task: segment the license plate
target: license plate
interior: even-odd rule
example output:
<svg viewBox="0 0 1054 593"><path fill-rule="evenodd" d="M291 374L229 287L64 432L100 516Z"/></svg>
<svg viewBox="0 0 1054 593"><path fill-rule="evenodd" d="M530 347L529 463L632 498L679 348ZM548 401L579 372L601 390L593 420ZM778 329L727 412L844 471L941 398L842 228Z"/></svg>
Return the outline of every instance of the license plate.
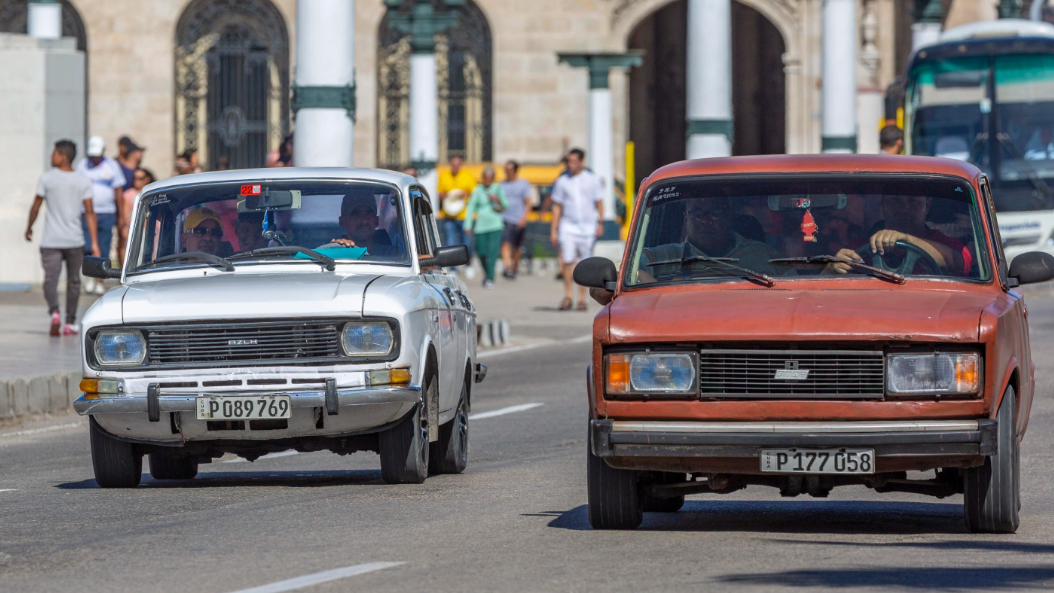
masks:
<svg viewBox="0 0 1054 593"><path fill-rule="evenodd" d="M798 449L766 449L761 451L761 471L776 473L823 474L873 474L875 470L874 451L870 449Z"/></svg>
<svg viewBox="0 0 1054 593"><path fill-rule="evenodd" d="M196 417L200 420L237 420L260 419L288 419L291 415L291 401L289 395L268 395L264 396L236 396L228 397L216 396L196 397Z"/></svg>

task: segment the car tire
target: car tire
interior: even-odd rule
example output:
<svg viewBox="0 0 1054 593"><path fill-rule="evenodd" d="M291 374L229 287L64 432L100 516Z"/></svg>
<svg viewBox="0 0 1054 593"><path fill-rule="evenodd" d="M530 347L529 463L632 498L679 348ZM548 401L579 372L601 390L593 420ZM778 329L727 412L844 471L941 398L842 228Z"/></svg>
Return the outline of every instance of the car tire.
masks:
<svg viewBox="0 0 1054 593"><path fill-rule="evenodd" d="M116 439L108 434L92 417L90 423L90 442L93 467L96 482L102 488L133 488L139 484L142 476L142 455L133 444Z"/></svg>
<svg viewBox="0 0 1054 593"><path fill-rule="evenodd" d="M173 456L160 453L150 453L149 462L150 473L153 478L159 480L187 480L192 479L198 474L198 462L196 458L188 456Z"/></svg>
<svg viewBox="0 0 1054 593"><path fill-rule="evenodd" d="M997 414L997 453L986 458L982 466L964 469L964 513L967 526L973 533L1015 533L1019 525L1020 493L1020 472L1019 449L1016 431L1016 392L1008 386Z"/></svg>
<svg viewBox="0 0 1054 593"><path fill-rule="evenodd" d="M431 375L427 381L422 400L415 405L412 411L393 427L379 434L379 450L381 461L381 471L383 480L389 484L423 483L428 475L429 455L428 426L426 402L431 401L438 386L435 376Z"/></svg>
<svg viewBox="0 0 1054 593"><path fill-rule="evenodd" d="M591 447L587 444L587 472L588 520L593 529L602 530L631 530L637 528L643 520L643 498L639 482L639 472L613 468L592 452Z"/></svg>
<svg viewBox="0 0 1054 593"><path fill-rule="evenodd" d="M644 512L652 512L671 513L679 511L683 507L685 500L685 496L681 495L662 498L644 494L643 507ZM679 473L661 472L654 483L669 484L676 484L686 482L686 474Z"/></svg>
<svg viewBox="0 0 1054 593"><path fill-rule="evenodd" d="M441 474L460 474L466 469L468 462L468 449L469 429L467 409L468 386L464 384L454 418L446 424L440 426L439 433L439 438L435 446L430 448L430 459L429 468L432 473Z"/></svg>

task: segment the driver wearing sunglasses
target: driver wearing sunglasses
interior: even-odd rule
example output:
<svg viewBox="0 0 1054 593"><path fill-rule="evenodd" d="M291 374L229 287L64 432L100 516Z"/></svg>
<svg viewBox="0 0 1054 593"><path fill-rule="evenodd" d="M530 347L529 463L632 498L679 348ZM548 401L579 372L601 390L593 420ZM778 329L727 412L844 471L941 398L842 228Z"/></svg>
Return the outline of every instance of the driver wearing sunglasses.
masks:
<svg viewBox="0 0 1054 593"><path fill-rule="evenodd" d="M223 230L220 217L216 212L208 208L201 208L190 211L186 216L183 225L182 243L186 252L199 251L219 256L223 235Z"/></svg>

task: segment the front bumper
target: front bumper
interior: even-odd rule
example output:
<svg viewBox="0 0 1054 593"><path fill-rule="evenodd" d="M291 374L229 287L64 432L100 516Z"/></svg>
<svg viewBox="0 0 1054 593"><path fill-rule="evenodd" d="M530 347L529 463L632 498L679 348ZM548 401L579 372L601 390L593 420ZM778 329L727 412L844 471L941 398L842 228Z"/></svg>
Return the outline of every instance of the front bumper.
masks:
<svg viewBox="0 0 1054 593"><path fill-rule="evenodd" d="M860 447L873 448L879 461L903 458L972 457L996 454L997 433L995 420L883 421L861 422L690 422L605 420L590 420L591 447L594 455L604 458L687 458L759 459L762 448L825 448Z"/></svg>

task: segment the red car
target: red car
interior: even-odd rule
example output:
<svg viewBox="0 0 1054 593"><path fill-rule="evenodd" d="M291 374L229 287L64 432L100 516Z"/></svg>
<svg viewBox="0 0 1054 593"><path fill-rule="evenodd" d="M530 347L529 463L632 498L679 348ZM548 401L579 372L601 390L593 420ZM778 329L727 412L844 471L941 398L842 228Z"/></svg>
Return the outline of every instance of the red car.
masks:
<svg viewBox="0 0 1054 593"><path fill-rule="evenodd" d="M825 496L837 486L863 485L879 492L909 492L944 497L962 493L967 526L974 532L1014 532L1019 524L1019 453L1035 389L1025 304L1018 285L1054 279L1054 256L1038 253L1020 255L1009 268L1000 243L987 177L970 164L937 158L825 155L729 158L677 163L656 171L642 186L620 270L602 257L583 260L573 274L605 306L594 322L593 362L588 375L590 404L588 478L589 520L595 529L633 529L641 523L643 511L675 512L692 493L729 493L750 486L771 486L785 496Z"/></svg>

